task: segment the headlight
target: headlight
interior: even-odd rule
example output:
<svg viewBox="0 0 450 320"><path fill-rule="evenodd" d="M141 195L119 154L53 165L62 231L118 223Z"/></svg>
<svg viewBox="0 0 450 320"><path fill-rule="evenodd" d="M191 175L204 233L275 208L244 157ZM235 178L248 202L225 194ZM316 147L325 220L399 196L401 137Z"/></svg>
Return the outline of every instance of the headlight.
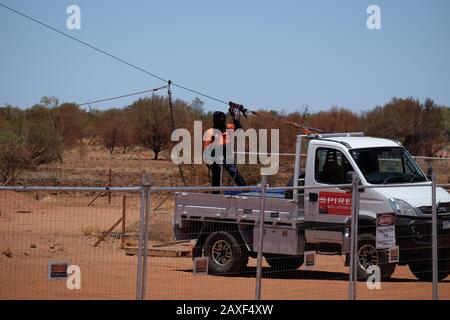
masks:
<svg viewBox="0 0 450 320"><path fill-rule="evenodd" d="M418 215L415 209L405 201L399 199L395 199L389 198L389 203L391 207L397 215L410 216L416 216Z"/></svg>

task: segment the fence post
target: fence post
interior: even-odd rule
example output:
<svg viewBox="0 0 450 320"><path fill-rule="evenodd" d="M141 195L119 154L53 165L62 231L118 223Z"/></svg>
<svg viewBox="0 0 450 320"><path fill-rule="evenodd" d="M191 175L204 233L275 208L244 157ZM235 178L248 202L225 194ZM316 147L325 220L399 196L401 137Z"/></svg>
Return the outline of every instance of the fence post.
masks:
<svg viewBox="0 0 450 320"><path fill-rule="evenodd" d="M109 172L109 186L111 189L112 185L112 170L110 167ZM108 204L111 204L111 191L108 191Z"/></svg>
<svg viewBox="0 0 450 320"><path fill-rule="evenodd" d="M437 211L436 192L436 177L433 171L432 174L432 300L438 300L438 234L437 236L438 230L438 225L437 227L438 221Z"/></svg>
<svg viewBox="0 0 450 320"><path fill-rule="evenodd" d="M257 259L257 263L256 286L256 300L261 300L261 287L262 269L263 247L264 225L265 200L266 196L266 190L267 186L266 177L262 176L260 188L261 188L260 216L259 219L259 243Z"/></svg>
<svg viewBox="0 0 450 320"><path fill-rule="evenodd" d="M296 142L295 161L294 168L294 172L293 185L294 187L298 186L298 182L300 174L301 166L301 155L302 137L301 135L297 135ZM293 199L295 202L297 206L297 213L298 211L298 189L294 189L293 192Z"/></svg>
<svg viewBox="0 0 450 320"><path fill-rule="evenodd" d="M125 237L126 231L126 204L127 206L126 199L126 195L123 195L122 202L122 222L121 241L121 248L124 249L125 249L125 241L126 235Z"/></svg>
<svg viewBox="0 0 450 320"><path fill-rule="evenodd" d="M144 254L143 258L142 281L142 288L141 292L143 301L145 298L147 279L147 267L148 249L149 233L151 202L151 182L147 174L147 183L144 189L146 194L145 203L145 212L144 235L144 249L143 247Z"/></svg>
<svg viewBox="0 0 450 320"><path fill-rule="evenodd" d="M148 174L144 174L142 181L141 193L140 214L139 234L138 247L138 258L137 275L136 298L138 300L143 300L144 296L143 288L144 288L143 270L146 268L143 257L147 255L146 249L147 237L148 235L146 230L148 225L146 225L148 214L148 194L150 179ZM146 264L146 258L145 261Z"/></svg>
<svg viewBox="0 0 450 320"><path fill-rule="evenodd" d="M358 227L359 205L359 184L360 180L357 174L353 172L352 187L352 203L351 226L350 258L349 275L349 300L356 300L357 296L357 280L358 254Z"/></svg>

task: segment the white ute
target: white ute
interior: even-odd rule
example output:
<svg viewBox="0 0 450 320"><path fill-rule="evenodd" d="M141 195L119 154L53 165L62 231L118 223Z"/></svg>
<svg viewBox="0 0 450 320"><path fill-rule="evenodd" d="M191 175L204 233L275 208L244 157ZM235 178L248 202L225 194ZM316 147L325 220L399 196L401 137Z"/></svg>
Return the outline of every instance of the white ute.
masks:
<svg viewBox="0 0 450 320"><path fill-rule="evenodd" d="M407 150L398 143L388 139L366 137L361 133L343 133L341 134L298 135L296 145L296 155L294 173L289 185L296 181L306 189L284 191L284 197L267 197L265 204L265 229L263 245L264 257L273 269L282 271L295 270L303 264L305 251L315 251L320 254L346 255L347 265L350 247L352 195L349 189L335 186L351 184L354 172L360 180L358 226L358 278L367 278L370 274L366 271L372 264L380 267L383 279L393 275L396 264L407 265L417 278L424 281L431 281L432 276L431 259L431 183ZM217 274L240 272L247 266L248 258L257 256L260 204L259 196L250 192L236 195L185 193L178 193L175 199L174 234L176 240L196 239L196 244L193 250L193 257L207 256L209 260L209 272ZM446 278L450 273L450 194L441 188L437 188L438 214L438 234L439 280ZM399 246L399 262L389 263L388 250L390 246ZM377 239L377 221L379 226L385 222L392 225L387 234L380 234L387 239ZM301 148L306 140L307 146L305 172L301 172ZM401 186L413 183L414 187Z"/></svg>

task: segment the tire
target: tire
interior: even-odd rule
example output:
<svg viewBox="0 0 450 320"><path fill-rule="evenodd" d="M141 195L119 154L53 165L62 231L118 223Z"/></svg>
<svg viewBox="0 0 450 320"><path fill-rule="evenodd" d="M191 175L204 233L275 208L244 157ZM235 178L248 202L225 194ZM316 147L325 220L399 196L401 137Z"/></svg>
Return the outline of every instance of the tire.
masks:
<svg viewBox="0 0 450 320"><path fill-rule="evenodd" d="M264 256L266 260L270 266L274 271L293 271L298 269L302 265L304 261L304 257L302 256L278 255L280 254L266 254Z"/></svg>
<svg viewBox="0 0 450 320"><path fill-rule="evenodd" d="M410 270L418 280L426 282L432 282L432 260L423 260L421 261L408 262L410 263L408 265ZM438 273L438 281L441 281L449 276L450 272L450 262L447 260L440 260L438 267L439 272Z"/></svg>
<svg viewBox="0 0 450 320"><path fill-rule="evenodd" d="M358 236L358 252L357 275L358 279L365 280L372 275L372 272L366 272L370 266L377 266L380 268L381 278L382 280L386 280L391 277L395 270L396 264L394 263L388 263L388 252L379 250L376 249L376 240L375 235L371 234L362 234Z"/></svg>
<svg viewBox="0 0 450 320"><path fill-rule="evenodd" d="M209 269L209 274L222 274L241 273L247 265L248 261L248 252L245 246L239 242L233 234L228 232L220 231L211 233L205 241L204 250L204 254L208 257Z"/></svg>

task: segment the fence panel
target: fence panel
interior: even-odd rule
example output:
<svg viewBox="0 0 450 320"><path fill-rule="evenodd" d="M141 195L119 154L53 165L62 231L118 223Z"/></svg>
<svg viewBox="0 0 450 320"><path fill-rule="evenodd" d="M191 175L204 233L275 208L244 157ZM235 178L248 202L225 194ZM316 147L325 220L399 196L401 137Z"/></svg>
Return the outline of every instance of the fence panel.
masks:
<svg viewBox="0 0 450 320"><path fill-rule="evenodd" d="M257 282L257 256L261 199L259 190L236 192L235 188L224 191L225 196L204 192L192 194L177 193L177 207L173 199L164 206L152 204L150 234L151 256L148 261L147 299L254 299ZM268 192L265 203L264 246L264 258L262 262L262 276L261 299L347 299L349 287L348 280L348 269L345 265L345 254L316 256L316 266L307 266L303 265L305 240L303 214L296 214L296 204L290 199L284 199L293 191L280 188L273 192ZM193 264L192 257L188 257L196 241L190 241L199 237L199 241L205 245L199 255L212 255L216 253L222 258L228 254L224 249L222 255L215 244L223 240L230 243L241 236L245 237L250 250L249 257L242 258L245 268L238 264L235 268L229 269L225 266L219 271L209 266L210 275L193 275ZM159 247L153 234L167 228L173 213L176 225L181 224L183 229L182 234L172 235L177 239L186 239L185 243L177 243L172 248L176 253L171 252L170 247ZM320 249L324 252L333 252L338 249L336 245L306 248L310 251ZM316 232L333 232L335 227L326 224L316 227ZM164 199L166 195L154 193L152 198ZM207 227L203 236L198 237L203 225ZM164 257L164 255L177 255L185 257ZM188 222L180 216L191 217ZM287 242L282 238L291 238L291 242ZM244 252L248 250L241 245ZM281 253L289 251L290 255Z"/></svg>
<svg viewBox="0 0 450 320"><path fill-rule="evenodd" d="M437 191L436 193L441 195L440 201L437 204L437 246L437 255L438 261L437 265L438 275L438 286L437 284L438 299L443 300L450 300L450 249L450 195L439 191L441 188L447 191L450 187L450 184L437 185Z"/></svg>
<svg viewBox="0 0 450 320"><path fill-rule="evenodd" d="M395 246L399 246L399 263L390 263L390 257L395 260L396 252L389 253L389 249L374 257L379 263L382 281L379 289L360 283L358 287L358 299L432 299L432 283L424 280L432 271L431 246L431 220L420 217L419 204L431 206L431 184L426 185L420 184L404 184L396 186L395 184L383 184L365 188L361 198L360 209L378 213L375 239L378 245L383 246L385 241L395 235ZM395 224L395 229L384 225L386 220L385 214L392 212L397 208ZM371 199L379 199L381 195L391 197L390 203L375 201Z"/></svg>
<svg viewBox="0 0 450 320"><path fill-rule="evenodd" d="M304 211L309 201L304 202L304 195L311 196L311 190L299 191L299 213L292 200L292 188L269 188L265 203L264 246L262 269L261 299L348 299L350 291L349 274L350 222L342 222L351 215L351 206L344 208L347 212L328 212L332 205L321 199L327 196L329 187L315 188L318 216L305 219ZM147 299L253 299L256 287L259 212L260 200L259 190L237 192L231 189L224 192L226 196L215 195L207 191L197 193L193 196L185 193L177 193L177 207L172 197L163 210L152 210L153 231L150 226L151 241L156 241L152 232L162 232L164 224L169 224L171 215L175 212L175 224L182 223L184 230L185 243L176 243L177 250L188 255L194 245L202 226L207 225L220 216L223 223L218 231L237 237L244 234L251 251L247 266L238 271L228 270L215 275L194 276L192 258L149 257L148 289ZM389 185L361 189L359 196L359 219L357 252L358 278L355 298L360 299L432 299L432 283L425 278L432 273L431 257L422 255L431 251L431 244L425 240L431 239L431 222L419 219L405 220L397 215L396 244L400 246L401 259L398 265L388 259L395 259L395 251L377 251L377 229L362 218L370 212L383 214L393 212L391 205L385 202L375 201L377 192L388 193ZM431 186L422 186L420 190L411 185L405 185L395 190L399 199L414 199L417 203L430 201ZM220 238L208 239L211 232L206 232L205 238L199 238L205 244L203 254L214 251L213 243ZM380 269L380 283L376 283L375 270L364 270L371 261L376 261ZM442 291L448 290L445 279L439 286ZM305 260L315 257L314 265L307 264ZM181 215L191 218L189 222L179 220ZM343 195L351 191L341 187ZM236 232L236 224L240 225L240 233ZM328 223L335 218L340 223ZM171 235L179 240L179 235ZM290 237L292 241L282 241ZM439 251L441 256L447 252ZM158 197L164 200L164 194ZM308 245L303 243L308 239ZM304 255L303 248L308 254Z"/></svg>
<svg viewBox="0 0 450 320"><path fill-rule="evenodd" d="M112 193L109 203L108 193L98 192L47 191L34 189L32 192L20 191L0 190L0 299L134 299L136 294L136 276L137 262L136 257L126 255L122 245L135 246L138 234L139 218L139 194L131 193ZM73 267L68 272L74 272L72 279L48 280L49 263L56 261L64 262ZM122 241L122 215L126 213L125 236ZM111 231L104 240L95 245L110 228ZM53 266L53 272L62 271L57 266ZM124 195L126 200L124 209Z"/></svg>
<svg viewBox="0 0 450 320"><path fill-rule="evenodd" d="M273 223L266 226L265 261L264 268L262 298L267 299L296 300L349 299L349 277L348 268L345 264L346 258L345 253L341 253L340 245L345 228L343 224L332 224L321 221L313 222L318 216L305 215L306 210L314 211L316 208L319 215L319 206L321 189L298 189L298 208L296 203L292 201L294 194L293 190L285 187L278 187L269 189L268 198L273 200L273 205L268 207L267 216L272 218ZM310 202L304 202L304 198L309 196L314 193L318 198ZM331 240L326 244L318 245L318 240L327 237ZM292 202L293 209L286 209L286 203ZM304 207L306 205L311 205L310 209Z"/></svg>
<svg viewBox="0 0 450 320"><path fill-rule="evenodd" d="M74 190L37 188L11 191L0 187L0 299L136 299L137 269L141 216L141 194L133 189L112 192L111 201L106 189L100 192L87 188ZM257 259L261 202L261 187L252 186L244 190L234 187L220 189L220 194L214 194L210 188L152 188L149 214L147 264L145 299L255 299L257 284ZM327 198L329 189L300 188L298 206L293 200L292 187L268 188L264 203L264 215L261 299L349 299L349 254L351 230L349 221L352 195L349 188L339 188L346 205L340 206ZM432 299L432 244L431 211L431 186L404 185L400 188L388 184L362 188L359 194L358 262L365 262L364 258L377 259L382 275L387 275L380 285L360 279L356 286L356 299ZM450 251L450 196L441 188L449 185L439 185L436 192L439 282L437 286L440 299L450 299ZM395 211L396 205L401 212L396 215L395 241L400 247L400 261L393 270L388 253L376 254L372 250L377 241L377 229L361 221L361 217L373 211L384 214ZM77 283L64 280L48 280L48 268L51 261L61 261L73 266L78 266L81 273L81 288L77 289ZM194 274L194 266L202 271L204 264L194 264L192 256L208 256L210 275ZM389 204L378 200L377 193L389 194L393 200L404 199L411 207L399 202ZM203 246L202 251L194 250L197 238ZM126 215L125 233L122 232L122 218L124 211ZM305 205L307 212L316 212L314 216L305 217ZM235 258L231 266L226 263ZM388 231L379 229L381 235Z"/></svg>
<svg viewBox="0 0 450 320"><path fill-rule="evenodd" d="M146 299L192 299L197 300L220 299L255 299L255 291L256 261L255 257L248 257L243 247L238 247L239 252L234 252L235 248L229 247L240 237L235 224L231 222L236 218L234 214L228 211L228 201L221 195L214 194L210 191L202 191L188 194L174 191L158 191L152 192L152 200L150 213L149 240L149 256L147 262L147 276ZM216 208L213 214L203 221L209 230L205 230L199 241L203 244L203 251L199 254L213 256L222 272L214 274L210 265L210 275L194 274L193 249L201 230L201 213L212 212L207 209L208 205ZM235 254L238 260L232 269L227 266L230 250ZM181 228L174 235L172 221L181 224ZM254 205L259 206L259 199L255 197ZM189 222L184 217L181 221L181 216L189 215ZM245 223L252 226L255 221Z"/></svg>

